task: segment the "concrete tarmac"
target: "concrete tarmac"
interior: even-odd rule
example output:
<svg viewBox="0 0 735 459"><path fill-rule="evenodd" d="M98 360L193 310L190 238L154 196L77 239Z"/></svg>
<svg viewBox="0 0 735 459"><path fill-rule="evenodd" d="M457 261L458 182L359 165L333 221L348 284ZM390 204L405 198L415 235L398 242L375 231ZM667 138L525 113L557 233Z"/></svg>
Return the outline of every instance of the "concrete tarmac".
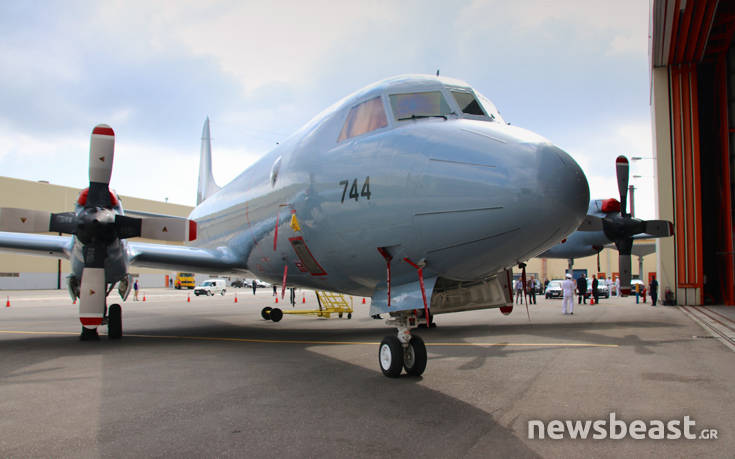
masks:
<svg viewBox="0 0 735 459"><path fill-rule="evenodd" d="M575 315L561 315L561 300L538 299L538 304L529 306L530 322L524 306L516 306L512 314L504 317L497 309L436 316L438 328L416 331L427 343L430 361L422 378L386 379L378 369L378 342L391 331L382 322L368 317L368 306L356 298L353 319L287 315L278 324L260 318L262 306L275 306L271 289L237 289L237 303L232 289L223 297L187 297L187 291L152 289L144 291L147 302L129 300L123 304L124 339L118 341L80 342L77 309L63 291L0 291L0 457L229 457L696 457L733 457L735 353L680 308L637 304L633 298L603 300L599 305L575 305ZM718 439L570 439L529 439L528 421L608 420L613 412L619 421L695 420L694 432L716 428ZM297 308L317 306L312 292L306 292L306 305L299 290ZM727 325L728 310L718 319Z"/></svg>

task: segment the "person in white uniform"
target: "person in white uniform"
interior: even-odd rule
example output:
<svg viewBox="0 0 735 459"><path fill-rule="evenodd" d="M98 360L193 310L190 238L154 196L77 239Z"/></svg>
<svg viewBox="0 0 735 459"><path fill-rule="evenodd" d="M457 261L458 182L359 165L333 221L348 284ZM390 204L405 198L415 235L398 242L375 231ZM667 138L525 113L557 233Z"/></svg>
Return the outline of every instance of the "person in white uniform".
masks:
<svg viewBox="0 0 735 459"><path fill-rule="evenodd" d="M572 275L567 272L565 281L562 283L563 297L563 307L562 311L566 316L567 312L567 304L568 306L569 314L573 314L574 295L575 289L575 283L572 279Z"/></svg>

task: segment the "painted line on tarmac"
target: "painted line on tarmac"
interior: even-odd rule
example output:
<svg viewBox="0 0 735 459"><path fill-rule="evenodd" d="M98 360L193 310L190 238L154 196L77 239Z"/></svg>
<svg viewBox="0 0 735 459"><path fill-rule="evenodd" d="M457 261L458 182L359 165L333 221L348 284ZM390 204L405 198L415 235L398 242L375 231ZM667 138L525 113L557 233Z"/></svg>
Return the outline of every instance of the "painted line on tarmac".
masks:
<svg viewBox="0 0 735 459"><path fill-rule="evenodd" d="M130 334L125 334L124 337L146 338L153 339L170 339L206 341L241 342L252 343L295 344L330 345L379 345L380 342L355 341L300 340L296 339L264 339L194 336L164 335ZM501 342L486 343L478 342L437 342L433 343L427 342L426 346L482 347L576 347L587 347L616 348L620 345L612 344L580 343L523 343ZM0 330L1 334L29 334L52 335L79 335L75 332L24 331Z"/></svg>

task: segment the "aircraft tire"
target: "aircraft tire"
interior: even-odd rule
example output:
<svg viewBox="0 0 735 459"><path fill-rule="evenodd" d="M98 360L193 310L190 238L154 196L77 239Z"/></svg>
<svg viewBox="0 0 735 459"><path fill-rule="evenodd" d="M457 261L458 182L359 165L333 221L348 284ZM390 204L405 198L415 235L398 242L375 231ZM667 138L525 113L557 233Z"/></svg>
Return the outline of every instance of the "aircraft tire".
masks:
<svg viewBox="0 0 735 459"><path fill-rule="evenodd" d="M343 317L343 313L339 312L341 313L338 313L338 317L341 318Z"/></svg>
<svg viewBox="0 0 735 459"><path fill-rule="evenodd" d="M351 319L352 317L352 313L348 313L347 318L347 319Z"/></svg>
<svg viewBox="0 0 735 459"><path fill-rule="evenodd" d="M225 290L224 288L221 292L221 295L224 296L226 291Z"/></svg>
<svg viewBox="0 0 735 459"><path fill-rule="evenodd" d="M282 319L283 315L282 309L278 308L273 308L270 312L270 319L274 322L278 322Z"/></svg>
<svg viewBox="0 0 735 459"><path fill-rule="evenodd" d="M122 325L122 312L120 304L114 304L109 307L108 312L108 339L121 339L123 334Z"/></svg>
<svg viewBox="0 0 735 459"><path fill-rule="evenodd" d="M407 347L404 352L404 367L407 373L412 376L420 376L425 370L427 363L427 353L425 344L422 338L416 335L413 335Z"/></svg>
<svg viewBox="0 0 735 459"><path fill-rule="evenodd" d="M383 338L380 345L378 358L381 369L384 375L391 378L398 378L400 375L403 367L404 355L404 350L397 336L390 335Z"/></svg>
<svg viewBox="0 0 735 459"><path fill-rule="evenodd" d="M272 310L272 308L270 307L264 307L261 311L261 315L264 320L270 320L270 314Z"/></svg>

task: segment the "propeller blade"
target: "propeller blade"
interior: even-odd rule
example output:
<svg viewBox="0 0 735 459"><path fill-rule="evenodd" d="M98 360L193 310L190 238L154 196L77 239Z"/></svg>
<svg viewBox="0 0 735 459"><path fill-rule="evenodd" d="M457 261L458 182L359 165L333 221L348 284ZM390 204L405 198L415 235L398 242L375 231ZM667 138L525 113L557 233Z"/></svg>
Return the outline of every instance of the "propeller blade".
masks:
<svg viewBox="0 0 735 459"><path fill-rule="evenodd" d="M603 222L601 218L591 215L587 215L583 221L577 229L579 231L603 231Z"/></svg>
<svg viewBox="0 0 735 459"><path fill-rule="evenodd" d="M620 284L620 288L622 296L626 296L630 295L631 291L631 254L624 255L619 253L619 264Z"/></svg>
<svg viewBox="0 0 735 459"><path fill-rule="evenodd" d="M167 241L191 241L196 239L196 222L181 218L169 217L152 217L140 218L117 215L115 221L118 234L120 238L141 237L158 240Z"/></svg>
<svg viewBox="0 0 735 459"><path fill-rule="evenodd" d="M78 220L76 214L72 212L64 212L66 213L51 214L49 229L49 231L70 234L75 234L78 226Z"/></svg>
<svg viewBox="0 0 735 459"><path fill-rule="evenodd" d="M92 132L90 142L89 175L89 179L90 183L85 208L96 207L110 208L112 206L109 189L109 183L111 175L114 156L114 132L108 125L100 124L95 127Z"/></svg>
<svg viewBox="0 0 735 459"><path fill-rule="evenodd" d="M621 215L626 215L627 209L627 195L628 191L629 169L629 164L627 158L622 155L617 157L616 162L616 173L620 199L621 211Z"/></svg>
<svg viewBox="0 0 735 459"><path fill-rule="evenodd" d="M107 124L98 124L92 131L90 142L89 177L90 182L109 184L111 175L114 156L114 131Z"/></svg>
<svg viewBox="0 0 735 459"><path fill-rule="evenodd" d="M645 233L650 235L654 237L665 237L672 236L674 231L673 225L674 224L666 220L649 220L645 222Z"/></svg>
<svg viewBox="0 0 735 459"><path fill-rule="evenodd" d="M84 267L82 274L80 293L79 312L80 321L85 328L94 329L102 324L105 311L106 286L105 281L105 268Z"/></svg>
<svg viewBox="0 0 735 459"><path fill-rule="evenodd" d="M51 216L50 212L13 208L0 208L0 231L33 233L44 232L49 232Z"/></svg>

